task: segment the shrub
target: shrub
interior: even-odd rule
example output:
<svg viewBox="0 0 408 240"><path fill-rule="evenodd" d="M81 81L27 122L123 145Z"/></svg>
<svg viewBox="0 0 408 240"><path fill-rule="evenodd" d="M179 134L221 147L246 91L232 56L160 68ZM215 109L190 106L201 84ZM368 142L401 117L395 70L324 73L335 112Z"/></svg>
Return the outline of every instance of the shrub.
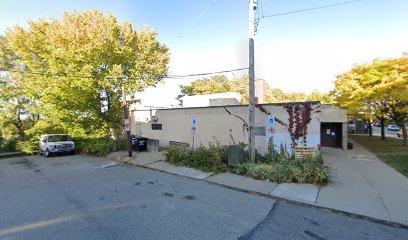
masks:
<svg viewBox="0 0 408 240"><path fill-rule="evenodd" d="M76 138L74 139L76 147L76 151L79 152L88 154L94 156L105 156L112 152L123 150L125 150L127 145L126 141L128 140L124 139L111 139L107 137L103 138Z"/></svg>
<svg viewBox="0 0 408 240"><path fill-rule="evenodd" d="M32 138L30 139L25 141L21 141L17 142L16 146L17 150L18 150L27 154L35 154L39 152L39 139Z"/></svg>
<svg viewBox="0 0 408 240"><path fill-rule="evenodd" d="M324 166L323 161L321 157L307 157L302 160L296 160L288 154L274 154L274 164L272 164L272 158L271 153L267 153L264 157L257 153L255 163L245 162L247 163L234 167L228 167L228 148L221 146L219 141L215 140L213 143L209 143L208 147L201 145L194 149L186 147L169 147L165 153L167 161L176 165L181 165L199 169L204 171L221 172L229 171L238 174L243 175L257 179L278 182L313 183L321 184L329 182L329 171L328 167Z"/></svg>
<svg viewBox="0 0 408 240"><path fill-rule="evenodd" d="M201 145L194 149L186 147L171 147L167 149L165 155L168 162L178 165L183 165L191 167L205 171L210 171L215 172L226 171L228 167L228 149L221 145L219 141L215 140L213 143L209 143L208 147Z"/></svg>
<svg viewBox="0 0 408 240"><path fill-rule="evenodd" d="M263 163L247 163L240 166L231 168L231 172L238 174L243 175L257 179L271 181L280 183L281 182L310 183L315 183L320 184L327 183L330 179L330 175L328 167L323 164L321 157L316 157L318 158L313 158L301 160L294 160L293 158L281 160L277 161L275 165Z"/></svg>
<svg viewBox="0 0 408 240"><path fill-rule="evenodd" d="M17 138L12 138L10 139L1 139L0 148L0 152L13 152L17 150Z"/></svg>

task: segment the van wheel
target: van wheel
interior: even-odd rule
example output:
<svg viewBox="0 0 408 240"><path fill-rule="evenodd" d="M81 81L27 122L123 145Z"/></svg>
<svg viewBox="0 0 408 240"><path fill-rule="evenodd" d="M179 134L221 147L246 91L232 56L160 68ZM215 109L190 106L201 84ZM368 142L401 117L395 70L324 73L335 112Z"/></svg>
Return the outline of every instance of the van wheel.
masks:
<svg viewBox="0 0 408 240"><path fill-rule="evenodd" d="M48 157L46 158L50 157L51 154L50 153L48 149L47 149L45 153L45 157Z"/></svg>

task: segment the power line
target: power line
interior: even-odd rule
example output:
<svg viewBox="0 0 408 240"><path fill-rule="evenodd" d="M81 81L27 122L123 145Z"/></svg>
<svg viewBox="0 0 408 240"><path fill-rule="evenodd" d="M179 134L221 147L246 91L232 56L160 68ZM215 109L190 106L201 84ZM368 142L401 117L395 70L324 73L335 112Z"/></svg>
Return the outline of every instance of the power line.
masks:
<svg viewBox="0 0 408 240"><path fill-rule="evenodd" d="M334 4L326 5L315 7L304 9L297 10L281 13L274 14L262 16L262 17L257 20L265 18L281 16L286 15L302 12L310 11L325 8L334 7L336 6L349 4L362 1L364 0L352 0L354 1L350 1L342 2Z"/></svg>
<svg viewBox="0 0 408 240"><path fill-rule="evenodd" d="M242 68L227 70L219 71L215 72L201 73L195 74L179 75L170 75L167 77L172 78L181 78L186 77L201 76L217 74L224 73L234 72L243 70L247 70L248 68L247 66L246 68Z"/></svg>
<svg viewBox="0 0 408 240"><path fill-rule="evenodd" d="M217 0L213 0L207 8L202 12L201 13L200 15L196 17L193 21L187 28L179 37L179 39L182 39L186 33L190 30L201 17L212 7Z"/></svg>
<svg viewBox="0 0 408 240"><path fill-rule="evenodd" d="M41 72L27 71L23 71L8 69L0 69L0 71L9 72L19 73L24 74L35 75L51 77L59 77L80 78L95 78L95 76L85 75L75 75L61 74L51 73ZM246 68L242 68L226 70L218 71L214 72L198 73L182 75L168 75L163 79L181 79L189 77L205 76L223 73L235 72L244 70L248 69L247 66ZM137 80L141 78L129 77L108 77L106 78L121 79L128 79Z"/></svg>

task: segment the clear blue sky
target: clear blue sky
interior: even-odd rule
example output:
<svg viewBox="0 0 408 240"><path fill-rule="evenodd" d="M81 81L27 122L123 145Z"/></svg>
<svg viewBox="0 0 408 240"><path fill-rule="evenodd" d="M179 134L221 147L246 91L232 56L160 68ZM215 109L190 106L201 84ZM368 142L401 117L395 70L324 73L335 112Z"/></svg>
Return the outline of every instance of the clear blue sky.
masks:
<svg viewBox="0 0 408 240"><path fill-rule="evenodd" d="M355 63L369 61L374 58L396 57L403 52L408 50L408 0L365 0L351 4L282 16L262 19L260 22L255 40L256 52L256 75L265 78L271 86L281 88L286 91L313 90L328 91L333 87L332 82L336 75L348 69ZM170 70L172 74L182 74L200 72L208 72L247 66L248 0L217 0L211 8L186 32L187 28L202 11L209 6L212 0L147 0L85 1L73 0L67 1L51 0L35 1L3 0L0 10L0 34L7 28L16 25L25 26L28 19L49 18L59 18L64 11L94 9L112 12L120 20L127 20L133 23L135 27L147 24L155 28L159 34L159 40L171 48L171 59ZM266 15L342 2L347 0L258 0L260 12ZM183 39L179 37L184 33ZM309 83L302 86L305 81Z"/></svg>

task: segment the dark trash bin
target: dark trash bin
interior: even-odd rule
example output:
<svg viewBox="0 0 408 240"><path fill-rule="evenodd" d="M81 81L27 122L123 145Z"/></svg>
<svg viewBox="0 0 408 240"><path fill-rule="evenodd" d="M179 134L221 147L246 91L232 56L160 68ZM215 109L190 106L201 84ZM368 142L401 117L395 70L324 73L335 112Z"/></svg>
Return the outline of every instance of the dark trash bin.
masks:
<svg viewBox="0 0 408 240"><path fill-rule="evenodd" d="M353 144L352 143L348 143L347 145L347 149L353 149Z"/></svg>
<svg viewBox="0 0 408 240"><path fill-rule="evenodd" d="M131 136L132 150L141 152L142 151L147 151L147 138L133 135Z"/></svg>

